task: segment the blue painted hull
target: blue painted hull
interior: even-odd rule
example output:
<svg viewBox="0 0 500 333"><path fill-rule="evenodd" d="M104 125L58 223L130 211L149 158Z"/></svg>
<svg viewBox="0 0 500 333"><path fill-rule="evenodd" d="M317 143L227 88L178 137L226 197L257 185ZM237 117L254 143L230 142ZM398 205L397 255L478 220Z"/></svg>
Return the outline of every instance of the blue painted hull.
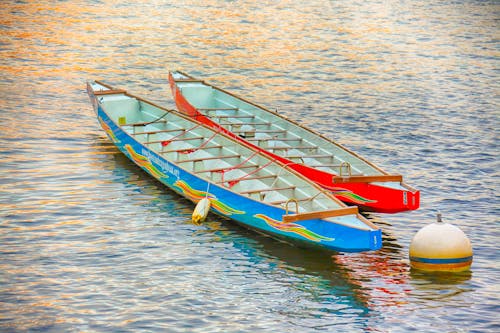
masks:
<svg viewBox="0 0 500 333"><path fill-rule="evenodd" d="M346 252L355 252L380 249L381 245L381 231L359 229L318 219L314 219L291 223L282 223L282 217L285 213L284 209L253 200L205 180L168 161L136 140L117 125L98 104L93 92L88 92L100 123L110 139L115 144L119 150L145 171L174 191L194 202L200 200L208 194L212 204L211 211L219 215L232 219L239 223L275 237L291 242L330 250Z"/></svg>

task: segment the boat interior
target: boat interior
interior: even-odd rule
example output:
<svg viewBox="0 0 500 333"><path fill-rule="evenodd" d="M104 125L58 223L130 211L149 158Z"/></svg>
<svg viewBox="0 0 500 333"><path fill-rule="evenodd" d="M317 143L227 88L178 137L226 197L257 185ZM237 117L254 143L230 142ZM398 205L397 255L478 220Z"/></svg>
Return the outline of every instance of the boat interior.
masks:
<svg viewBox="0 0 500 333"><path fill-rule="evenodd" d="M284 165L276 162L261 154L186 117L179 115L176 111L164 109L123 93L98 96L105 112L125 131L135 139L170 162L193 174L255 200L288 209L293 213L299 213L344 208L342 204L327 193L291 171Z"/></svg>
<svg viewBox="0 0 500 333"><path fill-rule="evenodd" d="M182 74L177 73L176 83L188 101L206 116L226 129L241 136L248 141L260 147L299 164L303 164L341 176L383 175L383 172L367 162L330 141L307 130L292 122L285 121L280 117L236 97L226 92L205 84L203 81L193 80L186 78L182 79Z"/></svg>

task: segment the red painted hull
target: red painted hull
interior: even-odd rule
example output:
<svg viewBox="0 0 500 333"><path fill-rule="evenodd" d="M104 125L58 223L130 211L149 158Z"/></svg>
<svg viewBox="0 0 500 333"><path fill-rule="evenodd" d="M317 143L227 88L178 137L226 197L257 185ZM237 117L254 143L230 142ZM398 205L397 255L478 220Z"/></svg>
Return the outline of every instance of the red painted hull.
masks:
<svg viewBox="0 0 500 333"><path fill-rule="evenodd" d="M174 79L170 72L169 79L172 92L177 108L182 112L211 127L223 132L241 142L285 164L296 171L330 191L340 200L351 205L356 205L361 209L365 211L371 211L383 213L393 213L418 209L420 202L420 192L402 183L401 184L405 189L397 189L369 182L348 182L334 183L334 177L338 175L326 172L302 164L298 164L264 149L248 141L236 134L224 128L216 122L205 116L189 103L177 87Z"/></svg>

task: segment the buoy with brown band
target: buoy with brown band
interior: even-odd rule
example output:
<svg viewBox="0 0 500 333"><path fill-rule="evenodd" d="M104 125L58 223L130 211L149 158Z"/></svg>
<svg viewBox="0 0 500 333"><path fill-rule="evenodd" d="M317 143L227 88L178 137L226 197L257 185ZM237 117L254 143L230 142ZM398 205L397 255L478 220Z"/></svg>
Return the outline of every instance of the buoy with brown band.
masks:
<svg viewBox="0 0 500 333"><path fill-rule="evenodd" d="M412 240L409 252L411 268L428 271L442 271L457 272L469 270L472 263L473 253L472 247L470 241L461 229L451 224L442 222L441 214L437 214L437 222L426 226L419 230Z"/></svg>

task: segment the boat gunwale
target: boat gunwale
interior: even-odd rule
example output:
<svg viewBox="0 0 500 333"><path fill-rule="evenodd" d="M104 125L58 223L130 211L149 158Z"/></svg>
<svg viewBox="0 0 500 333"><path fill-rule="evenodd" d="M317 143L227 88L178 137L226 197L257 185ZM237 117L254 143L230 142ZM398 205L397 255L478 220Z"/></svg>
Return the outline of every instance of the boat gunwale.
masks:
<svg viewBox="0 0 500 333"><path fill-rule="evenodd" d="M344 203L334 196L331 192L327 191L316 183L308 179L293 169L288 165L277 160L272 159L265 154L259 151L255 152L251 146L232 137L223 132L216 131L211 127L203 123L176 110L163 107L155 103L130 93L125 90L120 90L116 95L124 95L155 107L164 111L173 113L177 116L195 124L199 124L201 128L214 132L237 144L243 146L247 149L254 152L256 156L260 156L273 162L305 181L312 187L319 191L313 195L316 196L322 193L341 206L339 210L349 207ZM101 109L107 116L111 122L131 139L144 148L156 154L163 160L174 165L180 169L194 177L206 182L221 189L242 197L246 200L250 200L275 208L285 210L283 207L266 202L254 199L239 193L216 182L196 174L167 159L156 151L149 148L141 142L132 137L130 133L123 129L123 126L118 124L105 109L94 93L94 89L90 85L91 81L86 83L90 88ZM317 219L327 223L337 224L348 228L352 228L368 232L373 232L381 229L370 221L360 213L356 206L356 212L337 216L338 217L355 215L357 219L367 227L363 228L353 225L347 224L337 221L331 221L324 219ZM95 79L94 82L111 90L118 90L109 85ZM311 211L305 213L322 212L320 211ZM182 195L184 197L194 202L194 201ZM288 215L284 214L282 219ZM301 215L298 212L294 215Z"/></svg>
<svg viewBox="0 0 500 333"><path fill-rule="evenodd" d="M305 130L311 134L316 135L352 155L382 173L383 175L392 176L392 175L373 163L342 145L322 134L300 124L296 121L276 112L255 103L219 87L213 85L203 80L199 80L188 74L179 70L175 70L174 72L170 71L170 75L178 87L177 82L183 83L182 79L175 79L172 74L175 72L188 77L190 81L183 81L188 83L193 82L200 83L251 105L255 107L263 110L290 122L301 129ZM419 191L401 180L400 185L413 193L417 192ZM260 148L257 143L256 145L254 145L267 152L267 148ZM211 117L200 112L204 116L211 120ZM222 125L214 121L218 125L225 129ZM196 110L203 110L203 108L198 109L193 105ZM335 177L340 175L330 173ZM271 152L269 153L279 156ZM315 169L315 167L311 167L309 168ZM246 139L241 140L246 142ZM308 167L307 165L303 165Z"/></svg>

